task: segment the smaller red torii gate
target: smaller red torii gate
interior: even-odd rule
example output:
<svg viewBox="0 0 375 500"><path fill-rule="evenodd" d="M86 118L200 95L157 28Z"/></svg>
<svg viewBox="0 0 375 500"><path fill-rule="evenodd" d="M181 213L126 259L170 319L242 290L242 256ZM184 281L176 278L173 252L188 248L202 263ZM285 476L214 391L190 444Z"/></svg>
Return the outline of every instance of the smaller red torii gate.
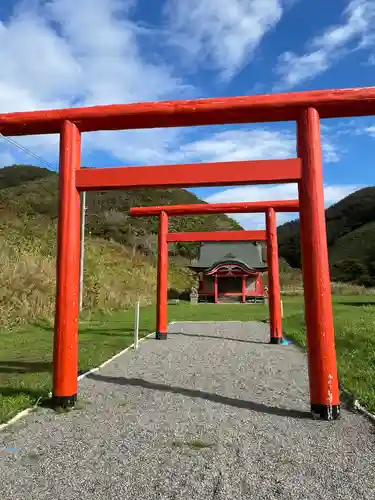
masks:
<svg viewBox="0 0 375 500"><path fill-rule="evenodd" d="M159 216L158 247L157 292L157 312L156 339L167 339L168 319L167 314L168 292L168 242L185 241L204 241L200 236L209 234L210 241L235 241L246 240L243 234L247 232L254 241L254 235L259 236L264 239L266 234L267 247L269 302L270 326L270 343L279 344L283 343L282 328L282 316L281 309L277 235L276 212L299 212L299 200L288 200L278 201L246 202L210 204L180 205L170 206L136 207L130 209L130 216L138 217L143 216ZM231 231L211 233L168 233L168 216L219 214L224 213L265 213L266 219L266 231ZM229 239L232 233L234 239Z"/></svg>

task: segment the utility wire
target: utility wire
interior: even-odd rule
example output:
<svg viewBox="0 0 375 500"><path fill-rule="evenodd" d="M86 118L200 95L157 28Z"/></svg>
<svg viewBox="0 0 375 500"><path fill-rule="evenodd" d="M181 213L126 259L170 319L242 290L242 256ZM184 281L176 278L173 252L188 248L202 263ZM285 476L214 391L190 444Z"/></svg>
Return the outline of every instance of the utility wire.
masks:
<svg viewBox="0 0 375 500"><path fill-rule="evenodd" d="M24 152L28 154L34 158L50 167L50 168L55 169L55 167L46 160L43 158L35 154L31 151L24 147L20 144L13 140L8 137L4 136L0 131L0 136L7 142L12 145L18 148Z"/></svg>

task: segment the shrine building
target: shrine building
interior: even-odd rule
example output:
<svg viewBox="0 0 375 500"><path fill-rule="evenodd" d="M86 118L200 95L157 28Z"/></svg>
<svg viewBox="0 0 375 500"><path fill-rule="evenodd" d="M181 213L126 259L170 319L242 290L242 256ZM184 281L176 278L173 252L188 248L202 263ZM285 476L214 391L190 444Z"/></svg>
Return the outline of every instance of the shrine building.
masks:
<svg viewBox="0 0 375 500"><path fill-rule="evenodd" d="M264 302L264 292L262 275L267 269L264 247L260 242L251 241L213 242L201 243L198 259L188 267L199 275L198 302L212 302L216 303L223 302Z"/></svg>

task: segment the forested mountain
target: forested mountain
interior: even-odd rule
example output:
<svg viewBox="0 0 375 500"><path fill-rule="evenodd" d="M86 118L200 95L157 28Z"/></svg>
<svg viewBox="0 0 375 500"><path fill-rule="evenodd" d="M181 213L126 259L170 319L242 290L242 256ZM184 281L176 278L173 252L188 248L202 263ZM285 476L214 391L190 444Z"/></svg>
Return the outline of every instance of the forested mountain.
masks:
<svg viewBox="0 0 375 500"><path fill-rule="evenodd" d="M375 286L375 187L366 187L351 194L326 210L327 236L331 274L332 281L348 281L367 286ZM280 255L293 267L300 267L301 261L299 226L299 220L281 225L278 229Z"/></svg>

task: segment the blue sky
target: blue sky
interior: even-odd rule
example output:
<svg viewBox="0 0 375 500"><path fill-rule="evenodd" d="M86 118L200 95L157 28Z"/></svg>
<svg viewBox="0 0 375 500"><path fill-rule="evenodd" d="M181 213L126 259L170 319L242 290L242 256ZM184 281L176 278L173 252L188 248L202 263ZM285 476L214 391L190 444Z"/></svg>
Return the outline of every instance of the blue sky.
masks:
<svg viewBox="0 0 375 500"><path fill-rule="evenodd" d="M19 1L1 0L0 8L0 112L145 101L257 94L331 88L372 86L375 74L375 0L330 1L322 0L176 0L38 0ZM206 127L83 134L83 163L92 166L144 165L241 159L285 158L295 156L295 124L272 124ZM360 187L375 184L372 161L375 150L375 118L323 120L322 133L326 206L333 203ZM296 187L291 185L193 190L206 201L252 201L296 197ZM57 168L58 140L57 136L22 137L16 140ZM39 163L0 138L0 166L22 162ZM264 227L263 217L258 215L241 215L236 218L248 229ZM288 216L279 214L278 223L284 222Z"/></svg>

